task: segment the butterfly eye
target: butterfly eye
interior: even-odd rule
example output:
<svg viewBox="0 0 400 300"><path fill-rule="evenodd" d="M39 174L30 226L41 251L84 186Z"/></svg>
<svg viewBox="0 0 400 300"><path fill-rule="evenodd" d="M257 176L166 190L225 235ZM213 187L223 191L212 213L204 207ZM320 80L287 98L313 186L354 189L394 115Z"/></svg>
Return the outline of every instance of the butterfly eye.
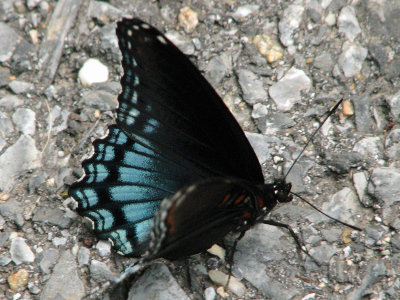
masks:
<svg viewBox="0 0 400 300"><path fill-rule="evenodd" d="M279 191L277 195L277 198L278 202L282 203L291 202L293 200L293 196L288 194L288 191Z"/></svg>

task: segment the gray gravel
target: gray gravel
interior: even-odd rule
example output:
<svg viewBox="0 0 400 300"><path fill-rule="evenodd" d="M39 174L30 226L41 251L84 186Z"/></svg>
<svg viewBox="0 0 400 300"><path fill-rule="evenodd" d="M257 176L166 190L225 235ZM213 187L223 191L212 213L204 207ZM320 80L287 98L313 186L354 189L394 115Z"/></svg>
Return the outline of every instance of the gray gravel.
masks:
<svg viewBox="0 0 400 300"><path fill-rule="evenodd" d="M115 0L111 1L53 0L1 0L0 8L0 299L79 299L122 271L132 261L113 253L108 242L98 241L91 232L89 224L75 213L76 203L66 196L67 187L83 174L79 163L91 150L91 140L102 136L113 119L122 71L114 24L123 16L137 16L156 26L183 49L212 83L245 130L263 165L267 182L282 176L303 147L305 140L318 126L323 114L341 97L349 101L352 109L335 113L316 137L288 178L296 192L331 215L362 228L362 233L355 232L326 218L298 199L276 208L268 218L291 225L319 265L298 251L291 236L281 228L259 225L249 230L239 243L234 257L233 274L247 286L243 299L397 299L400 294L400 124L400 2L396 0L378 1L315 0L283 1L279 0L233 1L197 0L189 6L199 16L196 28L182 27L177 19L184 5L177 1ZM228 270L225 262L208 254L192 256L186 265L184 261L152 265L127 288L130 299L219 299L227 292L212 283L207 274L209 269ZM85 88L78 82L78 72L88 58L97 58L109 68L109 81ZM253 44L255 36L261 36L260 42L274 41L281 46L271 48ZM228 236L224 244L228 249L235 237ZM231 292L229 298L238 299ZM112 295L105 299L118 299Z"/></svg>

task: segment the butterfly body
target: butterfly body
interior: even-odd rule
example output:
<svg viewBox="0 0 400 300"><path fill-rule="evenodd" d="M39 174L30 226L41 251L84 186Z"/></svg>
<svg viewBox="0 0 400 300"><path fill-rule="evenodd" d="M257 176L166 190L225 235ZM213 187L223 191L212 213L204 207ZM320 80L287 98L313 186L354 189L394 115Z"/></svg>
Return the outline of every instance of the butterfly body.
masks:
<svg viewBox="0 0 400 300"><path fill-rule="evenodd" d="M110 239L116 250L125 255L138 256L143 255L149 259L161 257L175 259L201 252L220 240L231 231L243 232L262 220L278 202L291 201L290 191L291 185L280 180L272 184L265 184L258 159L240 127L219 96L187 57L156 29L138 19L124 19L117 25L117 34L122 55L123 76L121 80L122 92L119 96L116 125L110 126L108 135L103 139L94 141L94 155L82 163L85 173L82 179L71 186L69 194L78 201L78 213L93 220L95 233L102 239Z"/></svg>

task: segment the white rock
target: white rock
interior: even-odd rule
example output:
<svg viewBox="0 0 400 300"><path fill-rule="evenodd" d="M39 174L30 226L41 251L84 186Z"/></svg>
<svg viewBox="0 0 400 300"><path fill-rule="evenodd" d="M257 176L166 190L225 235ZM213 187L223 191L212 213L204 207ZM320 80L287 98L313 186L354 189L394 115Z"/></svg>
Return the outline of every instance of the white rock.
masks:
<svg viewBox="0 0 400 300"><path fill-rule="evenodd" d="M225 286L228 281L228 288L230 290L238 296L242 298L246 290L246 286L235 277L233 275L229 276L218 270L210 270L208 274L209 274L210 279L216 284L223 286Z"/></svg>
<svg viewBox="0 0 400 300"><path fill-rule="evenodd" d="M342 9L338 18L338 22L339 32L341 32L345 34L346 38L350 41L354 41L354 40L361 31L358 21L356 17L354 8L350 6L347 6Z"/></svg>
<svg viewBox="0 0 400 300"><path fill-rule="evenodd" d="M63 237L54 237L52 241L52 244L56 247L58 247L66 244L67 242L67 238Z"/></svg>
<svg viewBox="0 0 400 300"><path fill-rule="evenodd" d="M226 259L225 258L226 250L224 249L220 246L216 244L213 245L206 251L213 255L217 256L218 257L222 260Z"/></svg>
<svg viewBox="0 0 400 300"><path fill-rule="evenodd" d="M100 256L103 257L109 256L111 253L111 243L107 241L103 240L99 240L97 244L96 245L96 249L97 249Z"/></svg>
<svg viewBox="0 0 400 300"><path fill-rule="evenodd" d="M3 22L0 22L0 62L4 62L10 59L19 41L19 35L14 29Z"/></svg>
<svg viewBox="0 0 400 300"><path fill-rule="evenodd" d="M16 128L23 133L29 135L34 135L36 131L36 116L35 112L27 108L18 108L14 114L13 114L12 118Z"/></svg>
<svg viewBox="0 0 400 300"><path fill-rule="evenodd" d="M108 80L108 68L97 59L90 58L92 59L89 59L85 62L80 70L78 75L79 79L84 86L88 87L92 85L94 83L104 82Z"/></svg>
<svg viewBox="0 0 400 300"><path fill-rule="evenodd" d="M361 201L364 197L367 191L367 187L368 183L367 173L362 171L363 172L355 172L353 175L353 180L354 186L358 195L358 196Z"/></svg>
<svg viewBox="0 0 400 300"><path fill-rule="evenodd" d="M243 99L248 103L252 105L258 102L262 102L266 101L267 97L267 93L264 87L262 78L250 71L245 69L241 69L237 71L239 83L243 93Z"/></svg>
<svg viewBox="0 0 400 300"><path fill-rule="evenodd" d="M19 265L23 263L31 263L35 260L35 256L31 249L27 244L24 239L20 237L15 237L11 242L10 252L13 262L17 265Z"/></svg>
<svg viewBox="0 0 400 300"><path fill-rule="evenodd" d="M270 96L274 101L276 105L278 110L283 111L289 111L293 106L293 105L301 100L301 91L307 92L311 87L311 80L307 76L304 71L292 67L285 75L281 80L270 87L269 92Z"/></svg>
<svg viewBox="0 0 400 300"><path fill-rule="evenodd" d="M209 287L204 290L204 299L207 300L212 300L216 299L217 294L216 293L213 287Z"/></svg>
<svg viewBox="0 0 400 300"><path fill-rule="evenodd" d="M279 21L279 26L280 40L283 45L287 47L293 45L294 41L292 36L295 31L300 25L304 11L304 7L300 5L293 4L284 10L283 15L280 22Z"/></svg>
<svg viewBox="0 0 400 300"><path fill-rule="evenodd" d="M249 5L245 5L238 7L236 11L232 13L232 17L237 21L241 21L240 20L245 18L251 14L256 13L259 9L259 5L253 5L247 4Z"/></svg>
<svg viewBox="0 0 400 300"><path fill-rule="evenodd" d="M345 42L342 48L342 53L339 58L339 64L344 73L345 77L351 77L357 74L361 71L362 65L368 54L368 50L358 44L353 43L349 42Z"/></svg>
<svg viewBox="0 0 400 300"><path fill-rule="evenodd" d="M336 15L333 13L328 13L326 17L325 18L325 23L330 26L334 26L336 23Z"/></svg>
<svg viewBox="0 0 400 300"><path fill-rule="evenodd" d="M3 192L7 191L13 187L15 177L21 173L29 169L33 169L37 168L41 166L41 153L37 149L35 145L35 141L31 137L26 135L23 135L0 156L0 187L3 191Z"/></svg>

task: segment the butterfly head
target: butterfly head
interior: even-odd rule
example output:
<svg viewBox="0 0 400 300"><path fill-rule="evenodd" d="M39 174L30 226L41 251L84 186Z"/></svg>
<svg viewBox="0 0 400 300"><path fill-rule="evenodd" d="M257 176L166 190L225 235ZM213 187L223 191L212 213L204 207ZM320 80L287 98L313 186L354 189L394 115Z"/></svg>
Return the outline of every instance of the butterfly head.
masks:
<svg viewBox="0 0 400 300"><path fill-rule="evenodd" d="M271 184L265 184L263 187L263 198L265 202L265 207L266 207L270 210L278 203L283 203L292 201L293 197L290 193L292 185L281 179L280 179Z"/></svg>
<svg viewBox="0 0 400 300"><path fill-rule="evenodd" d="M293 197L290 193L292 186L292 184L287 182L283 180L279 180L275 181L273 186L274 190L275 196L278 202L283 203L292 201Z"/></svg>

